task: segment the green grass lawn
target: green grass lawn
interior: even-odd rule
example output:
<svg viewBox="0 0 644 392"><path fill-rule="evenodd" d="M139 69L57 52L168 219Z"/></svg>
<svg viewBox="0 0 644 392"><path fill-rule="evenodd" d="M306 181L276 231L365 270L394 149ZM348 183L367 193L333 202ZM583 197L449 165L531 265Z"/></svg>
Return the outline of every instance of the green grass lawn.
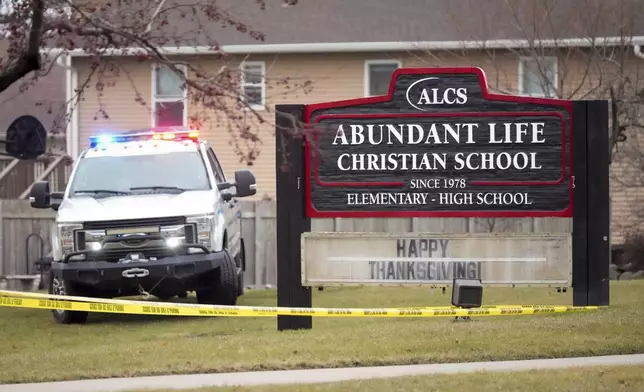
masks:
<svg viewBox="0 0 644 392"><path fill-rule="evenodd" d="M315 318L313 330L277 332L275 318L189 318L103 314L92 313L86 325L57 325L46 310L0 308L0 340L2 344L0 383L27 382L108 377L276 369L502 360L640 353L644 352L644 313L640 305L644 303L644 280L611 282L611 308L585 313L520 316L476 317L470 322L454 322L452 318L411 318L389 319L367 318ZM381 307L449 305L450 294L425 288L372 288L326 288L323 292L314 291L314 306L353 307ZM571 293L556 293L553 289L525 288L489 288L484 291L484 304L572 304ZM241 305L276 305L275 291L250 291L241 298Z"/></svg>
<svg viewBox="0 0 644 392"><path fill-rule="evenodd" d="M208 388L181 390L185 392L342 392L346 391L361 392L387 392L394 391L417 392L430 392L434 391L449 392L475 391L480 392L524 392L547 391L586 392L610 392L614 391L629 392L639 392L644 390L644 366L600 367L592 367L577 369L528 371L505 373L478 373L458 375L434 375L340 382L321 384L280 385L253 387ZM137 392L160 392L163 390L142 390Z"/></svg>

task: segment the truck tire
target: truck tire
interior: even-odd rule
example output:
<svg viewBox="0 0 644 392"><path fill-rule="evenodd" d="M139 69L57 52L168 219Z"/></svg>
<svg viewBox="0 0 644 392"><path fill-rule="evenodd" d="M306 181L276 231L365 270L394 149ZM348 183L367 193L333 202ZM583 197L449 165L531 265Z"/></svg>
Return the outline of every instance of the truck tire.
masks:
<svg viewBox="0 0 644 392"><path fill-rule="evenodd" d="M75 290L71 284L63 279L55 276L53 270L49 269L49 284L48 293L56 295L81 296L84 296L84 293ZM88 312L82 311L74 311L53 309L51 312L55 321L60 324L82 324L86 322L88 317Z"/></svg>
<svg viewBox="0 0 644 392"><path fill-rule="evenodd" d="M222 262L219 268L219 273L218 280L212 282L212 288L204 290L197 290L197 300L199 304L227 305L231 306L236 305L238 295L238 286L239 282L236 265L232 258L228 257Z"/></svg>

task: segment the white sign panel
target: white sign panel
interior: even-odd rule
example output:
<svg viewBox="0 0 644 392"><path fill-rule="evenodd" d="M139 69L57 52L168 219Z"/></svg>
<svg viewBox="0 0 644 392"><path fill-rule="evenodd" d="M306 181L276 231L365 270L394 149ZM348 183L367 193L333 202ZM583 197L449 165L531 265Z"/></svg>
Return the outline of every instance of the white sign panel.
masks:
<svg viewBox="0 0 644 392"><path fill-rule="evenodd" d="M486 285L555 285L559 287L570 286L572 273L572 239L569 233L536 234L482 233L447 234L425 233L395 233L312 232L302 234L302 284L306 286L357 285L417 285L421 284L440 285L451 284L454 278L479 279Z"/></svg>

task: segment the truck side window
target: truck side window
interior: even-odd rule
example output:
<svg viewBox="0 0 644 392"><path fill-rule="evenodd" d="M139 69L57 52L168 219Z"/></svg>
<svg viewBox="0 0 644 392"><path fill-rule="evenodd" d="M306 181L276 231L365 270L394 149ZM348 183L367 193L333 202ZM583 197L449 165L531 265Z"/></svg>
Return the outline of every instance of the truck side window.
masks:
<svg viewBox="0 0 644 392"><path fill-rule="evenodd" d="M207 152L208 159L214 172L215 178L218 183L222 183L226 181L225 176L211 148L209 148Z"/></svg>

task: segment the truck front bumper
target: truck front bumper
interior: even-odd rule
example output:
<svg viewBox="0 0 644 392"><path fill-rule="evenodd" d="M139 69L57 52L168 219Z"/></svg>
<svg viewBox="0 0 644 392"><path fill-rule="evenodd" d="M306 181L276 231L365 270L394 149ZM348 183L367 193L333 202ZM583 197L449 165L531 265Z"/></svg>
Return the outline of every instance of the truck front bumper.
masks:
<svg viewBox="0 0 644 392"><path fill-rule="evenodd" d="M136 292L141 288L147 291L154 289L172 295L184 291L196 290L203 285L207 286L213 282L201 281L203 277L216 270L226 261L232 259L228 251L224 250L219 252L166 257L160 260L150 261L109 262L105 261L77 261L53 262L51 268L54 275L72 284L84 286L103 292L118 293L118 295L129 295Z"/></svg>

